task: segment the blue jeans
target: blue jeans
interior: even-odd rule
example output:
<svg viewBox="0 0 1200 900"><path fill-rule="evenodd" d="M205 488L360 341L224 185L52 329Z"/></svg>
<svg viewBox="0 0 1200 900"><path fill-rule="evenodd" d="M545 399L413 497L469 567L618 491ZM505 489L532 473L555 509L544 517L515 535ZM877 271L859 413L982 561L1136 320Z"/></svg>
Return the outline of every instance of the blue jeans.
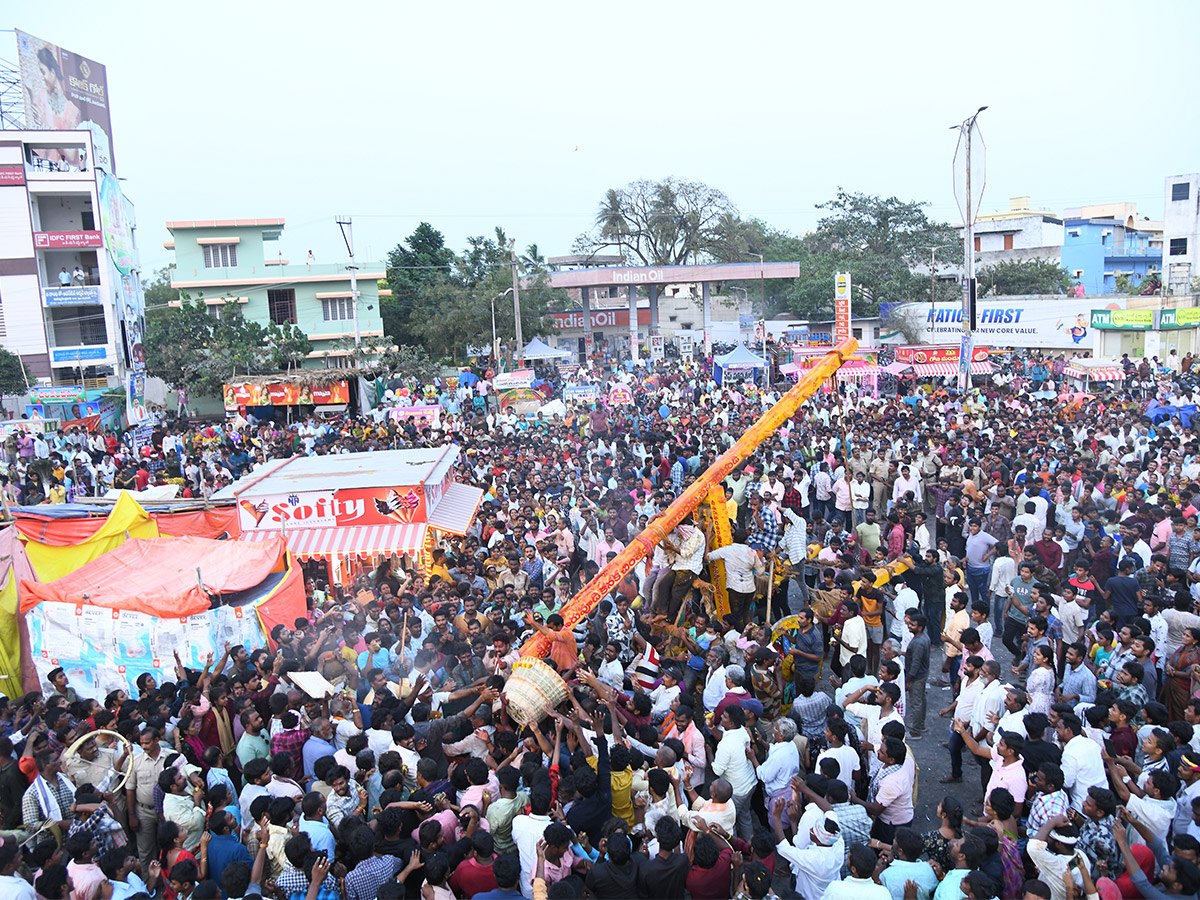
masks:
<svg viewBox="0 0 1200 900"><path fill-rule="evenodd" d="M866 522L866 509L857 509L856 507L853 511L853 523L855 527Z"/></svg>
<svg viewBox="0 0 1200 900"><path fill-rule="evenodd" d="M970 599L973 602L978 599L988 600L988 584L991 568L990 566L968 566L966 570L966 577Z"/></svg>

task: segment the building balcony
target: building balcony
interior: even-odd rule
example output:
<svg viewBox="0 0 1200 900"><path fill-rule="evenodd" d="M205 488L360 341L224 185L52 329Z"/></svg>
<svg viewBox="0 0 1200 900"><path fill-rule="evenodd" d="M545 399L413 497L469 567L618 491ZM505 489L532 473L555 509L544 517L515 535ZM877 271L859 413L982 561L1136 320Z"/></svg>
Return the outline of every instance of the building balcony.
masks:
<svg viewBox="0 0 1200 900"><path fill-rule="evenodd" d="M243 265L235 267L217 268L194 267L187 269L172 269L172 286L181 285L185 287L192 283L207 282L246 283L267 280L277 280L283 282L303 282L307 280L328 280L339 278L349 281L350 273L346 263L302 264L279 264L268 259L264 265ZM384 277L386 266L381 262L359 263L357 275L360 280L377 280Z"/></svg>
<svg viewBox="0 0 1200 900"><path fill-rule="evenodd" d="M1131 244L1117 244L1112 246L1104 245L1104 259L1116 259L1133 258L1162 261L1162 247L1154 247Z"/></svg>

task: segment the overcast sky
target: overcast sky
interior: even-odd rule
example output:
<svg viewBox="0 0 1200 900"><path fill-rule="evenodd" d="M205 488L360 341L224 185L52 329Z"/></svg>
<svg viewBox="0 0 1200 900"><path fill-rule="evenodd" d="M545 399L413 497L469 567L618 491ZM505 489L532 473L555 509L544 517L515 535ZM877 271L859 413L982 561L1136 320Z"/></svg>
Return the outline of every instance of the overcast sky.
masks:
<svg viewBox="0 0 1200 900"><path fill-rule="evenodd" d="M1200 2L1170 2L848 3L608 2L599 4L513 3L210 2L186 7L148 3L0 2L5 22L107 65L118 172L137 209L139 243L145 270L170 262L163 222L176 219L285 216L282 253L296 263L311 247L321 262L345 257L334 214L353 214L359 255L380 258L424 219L442 231L453 248L499 224L523 246L535 241L547 256L568 252L574 237L589 227L606 188L669 175L699 180L725 191L741 211L796 233L811 229L838 187L926 201L934 218L957 220L950 169L957 135L947 128L987 104L980 121L988 148L984 211L1006 208L1010 196L1031 195L1037 209L1126 200L1154 219L1162 215L1164 175L1200 170L1200 109L1193 101L1197 62L1185 44L1200 26ZM15 35L7 33L0 56L15 63Z"/></svg>

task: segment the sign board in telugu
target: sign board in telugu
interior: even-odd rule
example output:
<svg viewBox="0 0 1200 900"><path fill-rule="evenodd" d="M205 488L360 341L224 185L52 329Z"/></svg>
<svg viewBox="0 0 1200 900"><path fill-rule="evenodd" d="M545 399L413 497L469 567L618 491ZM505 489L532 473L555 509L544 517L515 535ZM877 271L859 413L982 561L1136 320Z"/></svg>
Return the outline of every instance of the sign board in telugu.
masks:
<svg viewBox="0 0 1200 900"><path fill-rule="evenodd" d="M0 186L21 185L25 185L25 174L23 165L5 165L0 167Z"/></svg>
<svg viewBox="0 0 1200 900"><path fill-rule="evenodd" d="M1093 328L1105 330L1151 330L1154 326L1154 310L1091 310L1090 324Z"/></svg>
<svg viewBox="0 0 1200 900"><path fill-rule="evenodd" d="M241 406L278 406L346 404L350 401L347 381L338 381L323 385L303 385L287 383L253 384L227 384L223 386L224 407L228 411L236 410Z"/></svg>
<svg viewBox="0 0 1200 900"><path fill-rule="evenodd" d="M40 250L55 249L75 249L98 248L103 247L103 234L99 231L72 231L68 232L33 232L35 248Z"/></svg>
<svg viewBox="0 0 1200 900"><path fill-rule="evenodd" d="M101 360L106 358L108 354L108 348L104 346L69 348L53 350L52 355L54 362L74 362L86 360Z"/></svg>
<svg viewBox="0 0 1200 900"><path fill-rule="evenodd" d="M851 335L851 307L852 281L850 273L837 273L835 277L835 314L834 337L836 344L848 339Z"/></svg>
<svg viewBox="0 0 1200 900"><path fill-rule="evenodd" d="M1200 308L1193 308L1166 309L1159 311L1159 329L1174 329L1200 326Z"/></svg>
<svg viewBox="0 0 1200 900"><path fill-rule="evenodd" d="M100 286L61 286L59 287L48 287L43 291L46 307L57 306L96 305L101 304Z"/></svg>
<svg viewBox="0 0 1200 900"><path fill-rule="evenodd" d="M914 364L930 364L935 363L958 362L961 356L961 346L910 346L896 348L895 357L898 362ZM972 350L972 362L985 362L989 360L989 354L986 348L977 347Z"/></svg>
<svg viewBox="0 0 1200 900"><path fill-rule="evenodd" d="M85 391L82 385L59 385L33 388L29 391L31 400L35 403L75 403L85 400Z"/></svg>

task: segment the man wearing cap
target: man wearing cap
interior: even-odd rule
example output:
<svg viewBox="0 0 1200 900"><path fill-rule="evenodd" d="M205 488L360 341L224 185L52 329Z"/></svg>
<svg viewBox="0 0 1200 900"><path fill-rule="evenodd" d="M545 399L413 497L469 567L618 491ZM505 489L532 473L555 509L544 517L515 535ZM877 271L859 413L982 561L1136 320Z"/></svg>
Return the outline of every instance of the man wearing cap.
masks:
<svg viewBox="0 0 1200 900"><path fill-rule="evenodd" d="M1192 821L1192 804L1194 799L1200 797L1200 753L1189 748L1181 756L1176 773L1184 785L1176 800L1176 811L1173 823L1173 830L1176 835L1185 834Z"/></svg>
<svg viewBox="0 0 1200 900"><path fill-rule="evenodd" d="M826 811L804 835L798 834L789 842L784 835L781 822L785 805L789 802L784 798L780 798L772 811L778 855L787 861L795 878L796 894L803 898L820 898L832 883L839 878L846 853L844 840L841 834L836 813ZM788 816L794 819L799 817L794 802Z"/></svg>

